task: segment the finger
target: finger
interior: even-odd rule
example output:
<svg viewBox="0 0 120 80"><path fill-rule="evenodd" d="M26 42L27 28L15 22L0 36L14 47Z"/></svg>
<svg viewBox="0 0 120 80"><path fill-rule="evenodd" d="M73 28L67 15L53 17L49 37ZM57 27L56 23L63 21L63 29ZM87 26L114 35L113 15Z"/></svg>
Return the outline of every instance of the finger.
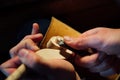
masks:
<svg viewBox="0 0 120 80"><path fill-rule="evenodd" d="M31 34L35 34L39 33L39 25L37 23L33 23L33 26Z"/></svg>
<svg viewBox="0 0 120 80"><path fill-rule="evenodd" d="M0 65L0 70L7 76L14 72L16 69L17 67L18 69L18 67L21 63L21 62L18 57L15 57L11 59Z"/></svg>
<svg viewBox="0 0 120 80"><path fill-rule="evenodd" d="M42 34L38 33L39 34L29 35L25 36L23 40L28 39L30 39L34 41L35 42L40 42L42 40L43 36Z"/></svg>
<svg viewBox="0 0 120 80"><path fill-rule="evenodd" d="M93 54L89 56L80 57L78 54L75 58L75 62L78 66L87 67L85 68L90 68L95 65L96 65L96 61L98 57L98 54Z"/></svg>
<svg viewBox="0 0 120 80"><path fill-rule="evenodd" d="M22 41L21 42L11 49L10 52L11 57L13 57L17 55L19 50L23 48L29 49L33 51L38 51L39 49L39 48L31 39L27 39Z"/></svg>
<svg viewBox="0 0 120 80"><path fill-rule="evenodd" d="M102 41L101 37L100 37L96 35L91 35L93 36L81 37L83 36L76 38L72 38L67 36L65 37L64 38L65 43L72 47L73 48L78 49L78 50L90 48L94 48L98 50L100 50L102 45L103 45L103 41Z"/></svg>
<svg viewBox="0 0 120 80"><path fill-rule="evenodd" d="M93 48L100 50L101 46L102 46L103 42L101 38L102 37L98 37L100 36L96 34L100 32L98 31L101 31L103 28L98 27L100 28L95 28L87 31L81 34L78 38L74 38L67 36L64 37L64 39L65 43L66 43L70 46L76 49L85 49L90 47Z"/></svg>
<svg viewBox="0 0 120 80"><path fill-rule="evenodd" d="M39 31L39 25L37 23L33 23L33 28L32 29L31 35L38 34L40 31ZM36 40L34 40L37 45L39 45L39 43L41 40L39 40L40 38L38 40L36 39ZM37 40L37 41L36 41Z"/></svg>
<svg viewBox="0 0 120 80"><path fill-rule="evenodd" d="M84 41L83 39L85 38L80 38L80 39L79 38L73 38L68 36L64 36L64 40L67 45L71 46L71 47L79 50L79 49L84 49L85 47L82 46L81 43ZM85 46L85 45L84 46ZM87 48L87 47L86 48Z"/></svg>

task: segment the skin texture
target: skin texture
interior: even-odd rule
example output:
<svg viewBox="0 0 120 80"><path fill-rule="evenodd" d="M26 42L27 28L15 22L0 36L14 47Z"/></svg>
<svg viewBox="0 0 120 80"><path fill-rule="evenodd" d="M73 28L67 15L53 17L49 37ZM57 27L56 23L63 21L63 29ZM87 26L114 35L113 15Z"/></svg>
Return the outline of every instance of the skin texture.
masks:
<svg viewBox="0 0 120 80"><path fill-rule="evenodd" d="M105 76L111 75L116 73L120 71L119 67L119 60L120 62L119 56L120 50L119 52L120 40L120 29L101 28L97 28L86 31L77 38L71 38L67 36L64 37L65 42L70 46L76 49L81 50L85 49L92 48L96 49L96 52L90 55L82 57L77 55L75 58L75 63L79 66L85 67L89 69L91 72L100 73L100 75ZM76 72L72 64L69 62L65 60L59 60L55 59L51 60L46 60L39 56L38 56L35 54L34 53L39 50L39 47L37 45L42 38L43 37L42 34L38 33L38 31L39 27L37 23L33 24L33 28L31 34L32 35L28 35L22 40L21 40L19 44L18 44L10 50L11 59L2 64L1 64L0 68L3 73L7 76L8 76L17 69L18 66L22 63L24 64L37 74L36 77L36 79L46 80L46 76L48 80L79 80L79 78L76 74ZM29 76L27 75L22 78L24 79L33 79Z"/></svg>
<svg viewBox="0 0 120 80"><path fill-rule="evenodd" d="M33 28L31 34L32 35L28 35L21 40L17 45L10 50L10 53L11 59L10 59L2 64L0 66L0 70L7 76L8 76L14 72L19 66L19 64L20 66L22 62L24 64L31 70L27 72L26 71L25 76L22 77L21 80L23 79L24 80L39 80L37 79L46 80L80 80L80 79L75 70L72 64L69 62L65 60L55 59L50 60L46 60L39 56L34 53L39 50L41 49L37 46L39 42L40 41L41 41L43 36L41 35L43 34L38 33L39 29L39 25L35 23L33 24ZM30 73L33 73L31 77L30 74Z"/></svg>
<svg viewBox="0 0 120 80"><path fill-rule="evenodd" d="M86 56L82 57L81 57L77 55L76 60L75 58L75 63L80 66L88 68L91 72L100 73L100 75L104 76L108 76L114 74L118 72L119 74L120 68L120 63L119 65L120 57L120 29L114 29L99 27L101 28L95 28L87 31L82 34L77 38L73 38L66 36L65 35L64 39L66 43L67 44L73 48L80 50L87 49L89 48L96 49L96 52L91 54L91 55Z"/></svg>

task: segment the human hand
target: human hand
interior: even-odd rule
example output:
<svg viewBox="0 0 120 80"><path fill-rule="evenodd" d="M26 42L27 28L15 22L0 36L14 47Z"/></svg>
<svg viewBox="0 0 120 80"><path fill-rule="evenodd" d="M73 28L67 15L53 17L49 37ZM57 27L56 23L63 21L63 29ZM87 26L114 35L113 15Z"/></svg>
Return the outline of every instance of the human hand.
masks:
<svg viewBox="0 0 120 80"><path fill-rule="evenodd" d="M42 38L42 34L38 33L39 31L39 25L36 23L34 23L33 26L33 28L31 32L31 35L28 35L23 38L19 43L20 44L18 44L11 49L10 49L9 53L10 52L11 59L7 61L0 66L2 72L7 76L14 72L16 69L17 67L18 69L18 67L21 63L21 62L17 55L18 55L19 50L23 49L23 48L31 50L35 52L35 51L39 50L39 46L38 48L37 43L39 43L39 42Z"/></svg>
<svg viewBox="0 0 120 80"><path fill-rule="evenodd" d="M42 40L43 36L40 32L39 34L39 26L36 22L35 24L34 22L32 30L30 35L26 35L17 45L12 48L11 48L9 52L11 57L12 57L16 56L19 50L23 48L26 48L31 50L35 52L39 50L39 47L36 45L39 45L39 42Z"/></svg>
<svg viewBox="0 0 120 80"><path fill-rule="evenodd" d="M45 80L80 80L80 79L75 70L72 64L69 62L65 60L60 59L56 59L48 60L44 59L41 57L35 54L36 53L32 51L27 49L22 49L18 52L17 57L15 57L2 64L1 67L2 71L8 76L16 70L18 66L22 63L26 65L30 70L31 71L27 70L30 72L26 72L25 76L19 79L22 80L40 80L38 79Z"/></svg>
<svg viewBox="0 0 120 80"><path fill-rule="evenodd" d="M37 43L42 39L42 35L37 33L38 27L33 27L37 24L33 25L32 35L29 35L25 37L22 41L10 50L10 54L12 58L1 65L1 69L3 73L7 76L8 76L14 72L19 66L19 65L24 64L29 68L30 68L31 71L30 72L34 72L31 77L29 74L29 71L28 74L26 71L26 75L21 79L26 80L24 79L30 80L34 80L32 79L37 80L39 79L44 80L80 80L80 79L75 70L72 64L69 62L65 60L60 60L56 59L48 60L44 59L41 57L35 54L36 51L40 49L38 48Z"/></svg>
<svg viewBox="0 0 120 80"><path fill-rule="evenodd" d="M77 65L82 66L87 68L92 72L97 72L101 74L99 75L106 76L111 75L117 73L115 72L120 72L120 63L119 65L120 57L119 59L120 53L120 29L101 28L94 28L96 29L92 29L87 31L82 34L77 38L75 38L65 37L65 40L66 44L67 44L72 47L76 49L81 50L91 48L93 48L97 50L97 52L93 54L87 56L81 57L77 55L75 60L76 64L79 64Z"/></svg>

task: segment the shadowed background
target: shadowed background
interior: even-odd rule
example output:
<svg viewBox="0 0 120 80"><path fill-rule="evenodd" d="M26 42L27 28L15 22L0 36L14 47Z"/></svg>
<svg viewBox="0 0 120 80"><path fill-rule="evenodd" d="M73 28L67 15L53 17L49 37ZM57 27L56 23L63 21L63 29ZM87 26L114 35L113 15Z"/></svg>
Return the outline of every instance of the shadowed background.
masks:
<svg viewBox="0 0 120 80"><path fill-rule="evenodd" d="M25 30L26 30L26 34L28 34L25 26L29 27L29 26L31 27L33 22L36 22L40 20L45 19L50 20L52 16L54 16L75 29L81 32L83 32L89 29L94 28L99 26L106 27L116 28L120 28L120 10L118 2L114 0L11 0L3 0L1 1L0 2L0 46L0 64L9 59L9 49L16 45L22 37L24 37L24 35L22 35L20 31L24 29ZM25 25L29 23L31 24L27 25ZM0 74L0 75L4 76L1 74ZM4 80L3 77L1 80L3 79ZM18 36L19 34L19 38Z"/></svg>

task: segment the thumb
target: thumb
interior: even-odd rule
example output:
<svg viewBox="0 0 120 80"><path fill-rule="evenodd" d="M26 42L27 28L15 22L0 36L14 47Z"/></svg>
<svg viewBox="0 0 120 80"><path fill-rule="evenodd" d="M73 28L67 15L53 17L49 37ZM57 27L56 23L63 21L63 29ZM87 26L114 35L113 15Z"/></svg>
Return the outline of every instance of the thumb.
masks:
<svg viewBox="0 0 120 80"><path fill-rule="evenodd" d="M101 35L97 34L104 28L96 28L89 30L81 34L78 38L74 38L68 37L69 36L64 37L64 39L66 43L67 44L72 47L76 49L80 49L93 48L100 50L100 48L101 48L104 41L103 40L101 37Z"/></svg>
<svg viewBox="0 0 120 80"><path fill-rule="evenodd" d="M68 36L65 36L64 39L65 43L73 48L80 50L89 48L93 48L97 49L100 48L101 44L100 38L99 40L98 37L95 35L91 35L93 36L82 36L77 38L73 38Z"/></svg>

